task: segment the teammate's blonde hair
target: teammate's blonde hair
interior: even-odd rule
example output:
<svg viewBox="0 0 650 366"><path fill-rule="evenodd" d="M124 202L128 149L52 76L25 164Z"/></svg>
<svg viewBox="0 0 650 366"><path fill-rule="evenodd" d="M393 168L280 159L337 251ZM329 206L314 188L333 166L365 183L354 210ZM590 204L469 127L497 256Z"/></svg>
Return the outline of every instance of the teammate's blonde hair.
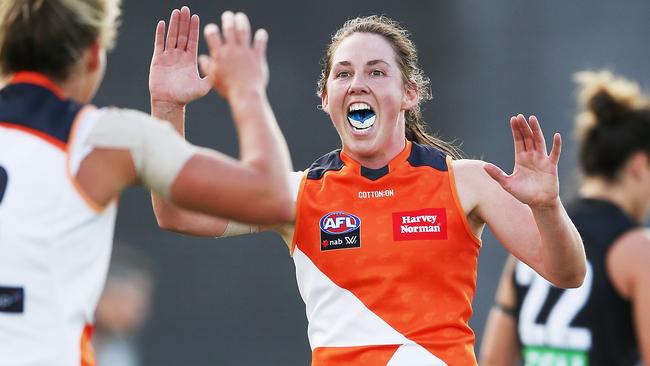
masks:
<svg viewBox="0 0 650 366"><path fill-rule="evenodd" d="M73 65L77 63L83 53L93 42L98 41L107 49L111 49L115 42L117 22L120 12L120 0L1 0L0 5L0 73L6 76L17 71L38 71L58 80L66 79Z"/></svg>
<svg viewBox="0 0 650 366"><path fill-rule="evenodd" d="M330 72L333 54L344 39L355 33L368 33L380 35L390 43L395 51L397 60L405 85L416 88L419 93L419 104L407 111L405 115L405 132L407 140L436 147L452 157L457 158L461 156L460 150L453 145L429 134L426 130L426 124L423 119L420 104L432 98L430 87L430 81L419 65L417 48L410 38L409 32L396 21L385 16L371 15L373 16L360 17L349 20L333 35L322 62L323 66L320 78L317 84L317 94L320 98L326 90L326 85Z"/></svg>
<svg viewBox="0 0 650 366"><path fill-rule="evenodd" d="M588 176L600 176L610 181L615 180L628 158L633 154L639 151L643 151L650 156L650 100L641 90L637 83L615 75L610 70L582 71L575 74L574 79L578 86L578 102L580 110L576 118L576 134L580 143L580 162L584 173Z"/></svg>

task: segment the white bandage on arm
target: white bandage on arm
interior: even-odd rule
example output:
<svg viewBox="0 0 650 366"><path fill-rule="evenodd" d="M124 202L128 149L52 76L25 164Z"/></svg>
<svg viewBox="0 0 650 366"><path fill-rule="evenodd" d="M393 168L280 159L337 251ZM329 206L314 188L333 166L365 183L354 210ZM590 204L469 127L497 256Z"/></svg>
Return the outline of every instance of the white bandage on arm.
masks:
<svg viewBox="0 0 650 366"><path fill-rule="evenodd" d="M259 232L260 230L259 226L250 224L242 223L234 221L229 221L223 233L220 237L225 237L236 236L255 233Z"/></svg>
<svg viewBox="0 0 650 366"><path fill-rule="evenodd" d="M168 122L157 120L149 115L138 111L114 108L108 108L98 111L97 119L86 140L86 145L92 148L125 149L130 151L135 168L144 185L165 198L169 198L172 184L185 164L196 152L197 148L190 144L181 137Z"/></svg>

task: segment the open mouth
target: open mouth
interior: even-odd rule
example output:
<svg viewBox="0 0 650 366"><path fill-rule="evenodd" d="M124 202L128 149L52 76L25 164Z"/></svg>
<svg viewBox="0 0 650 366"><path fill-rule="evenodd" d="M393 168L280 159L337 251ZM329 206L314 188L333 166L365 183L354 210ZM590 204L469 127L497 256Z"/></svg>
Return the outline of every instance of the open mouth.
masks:
<svg viewBox="0 0 650 366"><path fill-rule="evenodd" d="M376 115L372 109L368 104L364 103L354 103L349 106L348 115L348 120L351 125L355 130L360 131L365 130L373 126L376 119Z"/></svg>

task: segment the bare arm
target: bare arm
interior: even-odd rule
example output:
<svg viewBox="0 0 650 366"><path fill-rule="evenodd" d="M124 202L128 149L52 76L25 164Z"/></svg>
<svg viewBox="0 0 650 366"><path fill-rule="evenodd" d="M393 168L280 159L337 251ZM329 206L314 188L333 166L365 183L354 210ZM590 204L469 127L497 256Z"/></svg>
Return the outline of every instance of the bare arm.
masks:
<svg viewBox="0 0 650 366"><path fill-rule="evenodd" d="M514 255L556 286L567 288L581 286L586 272L586 261L582 241L578 232L568 216L559 198L559 187L557 175L557 165L559 158L561 142L559 134L555 134L553 148L548 156L541 129L535 117L531 117L529 123L520 115L511 119L511 125L515 146L515 165L513 174L507 175L494 165L478 161L459 161L456 165L458 188L462 203L469 220L476 232L480 232L483 224L487 224L500 242Z"/></svg>
<svg viewBox="0 0 650 366"><path fill-rule="evenodd" d="M515 309L516 301L512 278L516 261L513 257L509 257L504 267L496 294L495 305L490 311L484 332L479 358L479 364L482 366L513 366L519 359L519 354L517 338L517 329L516 320L511 312Z"/></svg>
<svg viewBox="0 0 650 366"><path fill-rule="evenodd" d="M87 143L95 149L82 161L76 179L92 200L101 205L116 197L125 186L137 183L140 178L151 188L165 194L173 204L214 216L227 217L235 220L260 224L277 224L292 221L294 209L288 188L287 172L291 167L287 148L264 93L268 80L268 69L265 58L266 32L258 32L251 46L250 26L245 15L226 12L223 17L224 35L223 41L215 24L205 28L211 56L204 58L203 64L208 76L207 85L212 86L229 101L240 139L242 161L237 160L208 149L193 149L178 135L168 129L162 122L154 123L147 117L132 111L108 110L99 115ZM198 39L198 17L189 18L189 9L184 9L188 21L179 25L180 11L172 15L172 23L176 18L177 36L166 39L173 52L196 54ZM164 22L158 25L154 58L164 55ZM124 139L116 131L116 124L129 132ZM164 69L165 64L156 64ZM168 151L160 146L169 147Z"/></svg>
<svg viewBox="0 0 650 366"><path fill-rule="evenodd" d="M264 56L266 40L263 32L256 35L254 50L259 66L247 59L241 49L246 47L233 47L227 43L236 41L246 44L250 41L250 25L243 14L223 13L224 41L214 25L206 27L206 36L213 58L204 57L203 67L209 78L201 79L197 70L197 58L199 19L197 15L191 16L188 7L183 7L181 11L173 10L165 44L165 22L158 23L150 76L152 114L156 117L170 121L179 133L184 134L185 104L208 93L212 84L228 100L238 131L240 147L241 163L228 158L229 166L219 178L237 186L245 198L229 203L222 200L229 194L215 194L200 199L215 200L216 204L227 206L231 204L233 209L238 206L254 210L278 209L280 203L269 200L278 190L286 190L286 186L279 187L271 183L286 180L283 174L290 165L286 143L277 125L264 91L268 77ZM162 228L199 236L221 236L228 222L220 218L181 209L152 193L153 208L159 223ZM189 174L173 187L173 193L183 200L193 198L187 196L195 186L195 175ZM205 162L193 161L194 170L198 175L205 166ZM261 82L249 78L248 71L257 69ZM290 220L293 215L293 205L289 204L285 209ZM228 171L236 173L230 178Z"/></svg>
<svg viewBox="0 0 650 366"><path fill-rule="evenodd" d="M650 280L650 230L644 229L628 233L617 241L607 255L606 263L609 276L618 292L632 303L634 326L636 331L639 351L644 365L650 365L650 311Z"/></svg>

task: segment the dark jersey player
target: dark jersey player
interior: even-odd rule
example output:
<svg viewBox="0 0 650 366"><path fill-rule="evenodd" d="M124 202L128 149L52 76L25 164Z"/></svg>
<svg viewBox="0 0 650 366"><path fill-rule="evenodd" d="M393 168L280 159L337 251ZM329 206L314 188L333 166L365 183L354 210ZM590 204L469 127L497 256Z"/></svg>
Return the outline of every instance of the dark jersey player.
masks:
<svg viewBox="0 0 650 366"><path fill-rule="evenodd" d="M580 100L583 110L576 120L580 141L580 162L585 179L580 188L580 197L566 208L583 239L588 262L586 279L580 288L567 290L558 289L536 274L527 265L515 260L509 260L502 276L495 307L489 317L481 352L482 365L512 365L520 358L526 366L544 365L599 366L636 365L641 358L646 365L650 363L650 232L639 224L650 210L650 108L647 97L641 94L638 85L604 71L578 73L576 79L580 86Z"/></svg>

